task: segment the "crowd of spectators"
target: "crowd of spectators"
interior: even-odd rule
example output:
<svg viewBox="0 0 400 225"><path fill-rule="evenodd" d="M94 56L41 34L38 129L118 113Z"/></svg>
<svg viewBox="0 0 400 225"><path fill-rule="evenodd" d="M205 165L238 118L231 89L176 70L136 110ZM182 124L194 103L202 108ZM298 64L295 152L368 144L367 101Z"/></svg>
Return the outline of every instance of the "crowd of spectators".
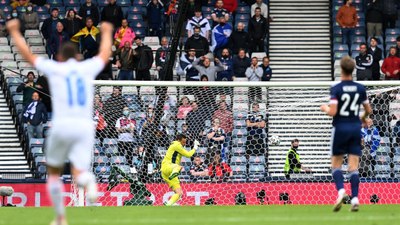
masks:
<svg viewBox="0 0 400 225"><path fill-rule="evenodd" d="M111 22L115 28L114 42L115 48L115 54L112 62L121 72L114 78L109 66L98 78L103 79L142 80L165 79L165 62L169 49L169 38L171 34L167 27L174 29L176 18L176 12L173 2L154 0L149 1L137 0L130 2L119 2L115 0L108 0L107 4L91 0L86 0L79 5L72 2L23 0L15 0L10 3L11 8L0 8L0 36L7 35L4 24L8 19L17 18L21 20L23 30L39 29L39 21L43 22L40 29L46 44L46 52L50 58L54 58L58 48L63 42L71 41L76 43L85 59L92 57L98 52L99 44L99 31L96 26L102 21ZM214 1L190 1L185 26L186 32L182 40L181 62L177 69L179 80L198 81L202 80L202 76L206 75L208 81L230 81L240 77L246 78L244 71L251 66L247 59L254 52L268 52L267 45L269 24L268 7L262 0L240 2L236 0L216 0ZM155 37L159 40L160 49L152 49L143 42L144 37ZM241 62L242 56L236 61L241 49L246 57L245 63ZM214 72L203 73L205 68L218 69ZM191 51L195 52L196 58L186 57ZM201 58L201 62L195 66L187 64L197 63L197 58ZM153 76L148 72L152 68L157 75ZM239 67L239 73L234 75L235 67ZM222 67L213 65L222 63ZM151 54L157 51L158 55Z"/></svg>

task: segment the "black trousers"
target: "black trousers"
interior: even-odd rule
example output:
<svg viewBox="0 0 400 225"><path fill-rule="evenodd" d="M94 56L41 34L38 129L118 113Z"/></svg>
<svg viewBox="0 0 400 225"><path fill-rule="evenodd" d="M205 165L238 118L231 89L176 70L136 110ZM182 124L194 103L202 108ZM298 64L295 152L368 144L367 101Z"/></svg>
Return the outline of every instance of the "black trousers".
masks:
<svg viewBox="0 0 400 225"><path fill-rule="evenodd" d="M150 75L150 71L148 70L136 70L136 80L142 80L149 81L151 80Z"/></svg>

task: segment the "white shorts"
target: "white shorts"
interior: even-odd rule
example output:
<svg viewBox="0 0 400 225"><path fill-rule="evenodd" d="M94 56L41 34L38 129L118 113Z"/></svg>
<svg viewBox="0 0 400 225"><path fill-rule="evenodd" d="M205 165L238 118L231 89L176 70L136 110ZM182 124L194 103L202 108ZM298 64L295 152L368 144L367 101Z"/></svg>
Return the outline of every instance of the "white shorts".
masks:
<svg viewBox="0 0 400 225"><path fill-rule="evenodd" d="M91 168L91 163L94 141L94 130L95 128L92 121L88 120L67 119L62 121L53 121L53 125L50 130L50 134L46 140L46 151L45 149L47 165L57 168L62 168L64 165L66 160L69 160L75 169L82 171L89 171Z"/></svg>

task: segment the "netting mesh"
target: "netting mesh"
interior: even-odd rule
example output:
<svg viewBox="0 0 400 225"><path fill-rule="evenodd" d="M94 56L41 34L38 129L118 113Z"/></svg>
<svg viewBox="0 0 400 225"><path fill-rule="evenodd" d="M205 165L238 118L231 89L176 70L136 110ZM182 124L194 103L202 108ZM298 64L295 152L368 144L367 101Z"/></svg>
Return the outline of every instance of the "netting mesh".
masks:
<svg viewBox="0 0 400 225"><path fill-rule="evenodd" d="M192 158L182 158L183 169L179 177L185 194L180 204L234 204L241 200L240 191L247 197L247 203L253 204L260 203L262 196L272 203L325 204L333 202L334 188L330 174L330 141L331 119L320 112L319 106L329 100L329 86L313 87L196 87L113 86L97 85L94 112L94 118L96 125L96 141L93 163L93 169L104 192L99 201L101 205L159 205L168 200L172 193L160 176L161 162L170 144L178 133L185 133L188 138L186 149L191 150L195 139L200 140L201 146ZM400 134L399 86L371 87L367 90L374 111L370 122L362 129L364 150L360 166L360 172L365 186L370 188L361 195L362 201L368 201L372 192L377 192L383 188L370 182L397 178L400 171L400 150L398 146ZM299 140L300 162L292 162L286 158L293 139ZM393 191L387 192L391 200L399 199ZM297 166L292 164L301 163L303 168L299 170L292 169ZM289 165L290 170L285 170L285 163ZM342 171L346 171L346 162Z"/></svg>

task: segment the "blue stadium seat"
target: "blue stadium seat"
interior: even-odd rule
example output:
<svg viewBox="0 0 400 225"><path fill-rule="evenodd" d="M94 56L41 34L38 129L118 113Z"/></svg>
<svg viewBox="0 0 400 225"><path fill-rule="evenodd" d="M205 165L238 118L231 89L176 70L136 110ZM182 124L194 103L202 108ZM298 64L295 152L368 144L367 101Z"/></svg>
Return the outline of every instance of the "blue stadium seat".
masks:
<svg viewBox="0 0 400 225"><path fill-rule="evenodd" d="M147 23L146 25L145 21L142 21L137 20L133 21L129 24L131 25L133 29L142 28L146 29L147 27Z"/></svg>
<svg viewBox="0 0 400 225"><path fill-rule="evenodd" d="M143 37L147 35L147 33L145 28L134 28L134 33L135 31L136 36L141 37ZM131 24L130 27L132 27Z"/></svg>
<svg viewBox="0 0 400 225"><path fill-rule="evenodd" d="M355 35L365 36L366 35L365 28L355 28L354 31Z"/></svg>
<svg viewBox="0 0 400 225"><path fill-rule="evenodd" d="M360 49L360 45L358 44L352 44L351 47L351 52L357 51L357 53Z"/></svg>
<svg viewBox="0 0 400 225"><path fill-rule="evenodd" d="M246 127L246 123L245 120L234 120L234 128L241 128Z"/></svg>
<svg viewBox="0 0 400 225"><path fill-rule="evenodd" d="M10 5L10 0L0 0L0 6L6 5Z"/></svg>
<svg viewBox="0 0 400 225"><path fill-rule="evenodd" d="M385 173L389 173L390 171L390 165L377 165L379 164L375 165L375 172L379 174Z"/></svg>
<svg viewBox="0 0 400 225"><path fill-rule="evenodd" d="M34 159L35 158L38 156L42 156L44 155L43 148L41 147L32 147L30 150L31 155Z"/></svg>
<svg viewBox="0 0 400 225"><path fill-rule="evenodd" d="M243 128L241 129L233 129L232 134L232 136L233 138L238 137L242 137L247 136L247 129Z"/></svg>
<svg viewBox="0 0 400 225"><path fill-rule="evenodd" d="M239 14L250 14L250 7L248 6L238 6L236 10L236 13Z"/></svg>
<svg viewBox="0 0 400 225"><path fill-rule="evenodd" d="M125 156L113 156L110 158L110 162L112 165L119 164L127 164L127 160L126 160Z"/></svg>
<svg viewBox="0 0 400 225"><path fill-rule="evenodd" d="M9 86L11 84L15 84L19 85L19 84L23 83L23 79L19 77L8 77L6 78L6 82Z"/></svg>
<svg viewBox="0 0 400 225"><path fill-rule="evenodd" d="M98 0L92 0L92 4L96 4L97 5L98 4ZM86 0L80 0L80 4L85 4Z"/></svg>
<svg viewBox="0 0 400 225"><path fill-rule="evenodd" d="M95 144L93 151L94 151L94 155L97 155L95 156L100 155L106 154L105 153L103 147L96 145Z"/></svg>
<svg viewBox="0 0 400 225"><path fill-rule="evenodd" d="M118 140L113 138L105 138L103 141L103 147L107 147L116 146L118 142Z"/></svg>
<svg viewBox="0 0 400 225"><path fill-rule="evenodd" d="M359 52L355 52L357 51L351 53L351 56L354 60L359 54Z"/></svg>
<svg viewBox="0 0 400 225"><path fill-rule="evenodd" d="M98 5L99 7L103 7L109 4L108 1L109 0L98 0ZM99 10L101 11L100 8Z"/></svg>
<svg viewBox="0 0 400 225"><path fill-rule="evenodd" d="M387 165L389 164L391 159L389 155L377 155L376 158L376 163L379 165Z"/></svg>
<svg viewBox="0 0 400 225"><path fill-rule="evenodd" d="M108 165L110 161L108 157L106 156L95 156L93 162L95 166L103 166Z"/></svg>
<svg viewBox="0 0 400 225"><path fill-rule="evenodd" d="M233 172L233 176L234 175L246 174L247 173L246 166L247 165L231 165L231 168Z"/></svg>
<svg viewBox="0 0 400 225"><path fill-rule="evenodd" d="M9 91L12 96L17 94L17 91L18 85L12 85L11 87L10 85Z"/></svg>
<svg viewBox="0 0 400 225"><path fill-rule="evenodd" d="M336 59L340 59L347 55L349 55L347 51L338 51L334 53L334 57L335 61Z"/></svg>
<svg viewBox="0 0 400 225"><path fill-rule="evenodd" d="M242 120L246 119L248 114L247 112L240 111L236 111L234 112L233 113L233 118L236 120Z"/></svg>
<svg viewBox="0 0 400 225"><path fill-rule="evenodd" d="M31 138L29 141L29 149L32 149L34 147L43 147L44 143L44 139L42 138Z"/></svg>
<svg viewBox="0 0 400 225"><path fill-rule="evenodd" d="M1 5L0 8L5 14L10 14L12 11L12 7L8 5Z"/></svg>
<svg viewBox="0 0 400 225"><path fill-rule="evenodd" d="M398 35L387 35L385 39L386 44L387 43L390 42L394 42L395 44L396 40L396 39Z"/></svg>
<svg viewBox="0 0 400 225"><path fill-rule="evenodd" d="M27 12L26 11L26 7L22 6L20 6L16 8L19 15L20 14Z"/></svg>
<svg viewBox="0 0 400 225"><path fill-rule="evenodd" d="M48 4L52 7L57 7L64 6L64 4L62 0L47 0L47 4Z"/></svg>
<svg viewBox="0 0 400 225"><path fill-rule="evenodd" d="M64 0L64 5L67 7L71 7L78 6L76 7L80 6L80 1L78 0ZM93 1L92 2L93 4Z"/></svg>
<svg viewBox="0 0 400 225"><path fill-rule="evenodd" d="M362 43L366 42L366 40L365 36L354 36L353 41L352 39L352 43Z"/></svg>
<svg viewBox="0 0 400 225"><path fill-rule="evenodd" d="M40 14L38 15L39 17L39 21L42 22L48 18L50 18L50 14Z"/></svg>
<svg viewBox="0 0 400 225"><path fill-rule="evenodd" d="M44 156L36 156L34 160L36 168L37 168L41 165L45 165L46 163L46 157Z"/></svg>
<svg viewBox="0 0 400 225"><path fill-rule="evenodd" d="M261 164L250 164L249 167L249 173L258 174L264 174L265 172L265 166Z"/></svg>
<svg viewBox="0 0 400 225"><path fill-rule="evenodd" d="M342 37L340 36L334 36L333 39L333 43L342 43Z"/></svg>
<svg viewBox="0 0 400 225"><path fill-rule="evenodd" d="M66 11L71 10L71 9L75 11L75 12L79 12L80 7L78 6L69 6L65 7Z"/></svg>
<svg viewBox="0 0 400 225"><path fill-rule="evenodd" d="M136 20L143 21L143 17L141 13L128 13L127 18L128 22L132 22Z"/></svg>
<svg viewBox="0 0 400 225"><path fill-rule="evenodd" d="M348 51L349 49L348 50L348 45L344 44L334 44L334 49L335 53L337 51Z"/></svg>
<svg viewBox="0 0 400 225"><path fill-rule="evenodd" d="M246 145L247 138L246 137L242 137L240 138L233 138L232 141L233 147L241 147L245 145Z"/></svg>
<svg viewBox="0 0 400 225"><path fill-rule="evenodd" d="M105 176L110 174L110 170L111 170L110 166L107 166L104 165L100 166L96 166L94 170L95 170L95 174L98 176Z"/></svg>
<svg viewBox="0 0 400 225"><path fill-rule="evenodd" d="M207 14L211 14L211 13L213 9L213 7L208 6L204 6L203 5L202 10L203 15L207 13Z"/></svg>
<svg viewBox="0 0 400 225"><path fill-rule="evenodd" d="M13 98L13 103L16 104L22 104L23 100L23 95L19 94L17 95L15 95L11 98Z"/></svg>
<svg viewBox="0 0 400 225"><path fill-rule="evenodd" d="M399 34L400 36L400 28L387 28L385 32L385 36L394 35L398 36Z"/></svg>
<svg viewBox="0 0 400 225"><path fill-rule="evenodd" d="M230 162L231 165L239 165L246 164L247 162L247 160L245 156L232 156Z"/></svg>
<svg viewBox="0 0 400 225"><path fill-rule="evenodd" d="M131 1L129 0L117 0L117 5L121 6L122 7L126 7L131 6Z"/></svg>
<svg viewBox="0 0 400 225"><path fill-rule="evenodd" d="M115 155L119 154L118 147L119 146L112 146L108 147L104 147L104 153L107 155Z"/></svg>
<svg viewBox="0 0 400 225"><path fill-rule="evenodd" d="M236 14L235 18L235 22L236 20L243 21L249 21L250 17L250 14Z"/></svg>
<svg viewBox="0 0 400 225"><path fill-rule="evenodd" d="M47 7L43 6L37 6L37 8L36 9L38 14L50 14L49 11L49 9Z"/></svg>
<svg viewBox="0 0 400 225"><path fill-rule="evenodd" d="M339 27L334 27L333 30L333 35L336 36L342 36L342 29Z"/></svg>
<svg viewBox="0 0 400 225"><path fill-rule="evenodd" d="M263 156L250 156L249 160L249 164L260 164L264 165L265 163L265 157Z"/></svg>
<svg viewBox="0 0 400 225"><path fill-rule="evenodd" d="M231 152L232 152L233 155L240 155L238 156L243 155L247 152L246 151L245 147L233 147Z"/></svg>
<svg viewBox="0 0 400 225"><path fill-rule="evenodd" d="M200 154L203 155L207 154L207 148L205 147L199 147L197 151L196 150L196 154Z"/></svg>
<svg viewBox="0 0 400 225"><path fill-rule="evenodd" d="M24 109L23 104L16 104L15 107L15 109L18 115L22 113L23 111L23 107Z"/></svg>
<svg viewBox="0 0 400 225"><path fill-rule="evenodd" d="M149 1L147 0L134 0L133 3L133 4L143 6L145 6L143 7L147 6L147 5Z"/></svg>

